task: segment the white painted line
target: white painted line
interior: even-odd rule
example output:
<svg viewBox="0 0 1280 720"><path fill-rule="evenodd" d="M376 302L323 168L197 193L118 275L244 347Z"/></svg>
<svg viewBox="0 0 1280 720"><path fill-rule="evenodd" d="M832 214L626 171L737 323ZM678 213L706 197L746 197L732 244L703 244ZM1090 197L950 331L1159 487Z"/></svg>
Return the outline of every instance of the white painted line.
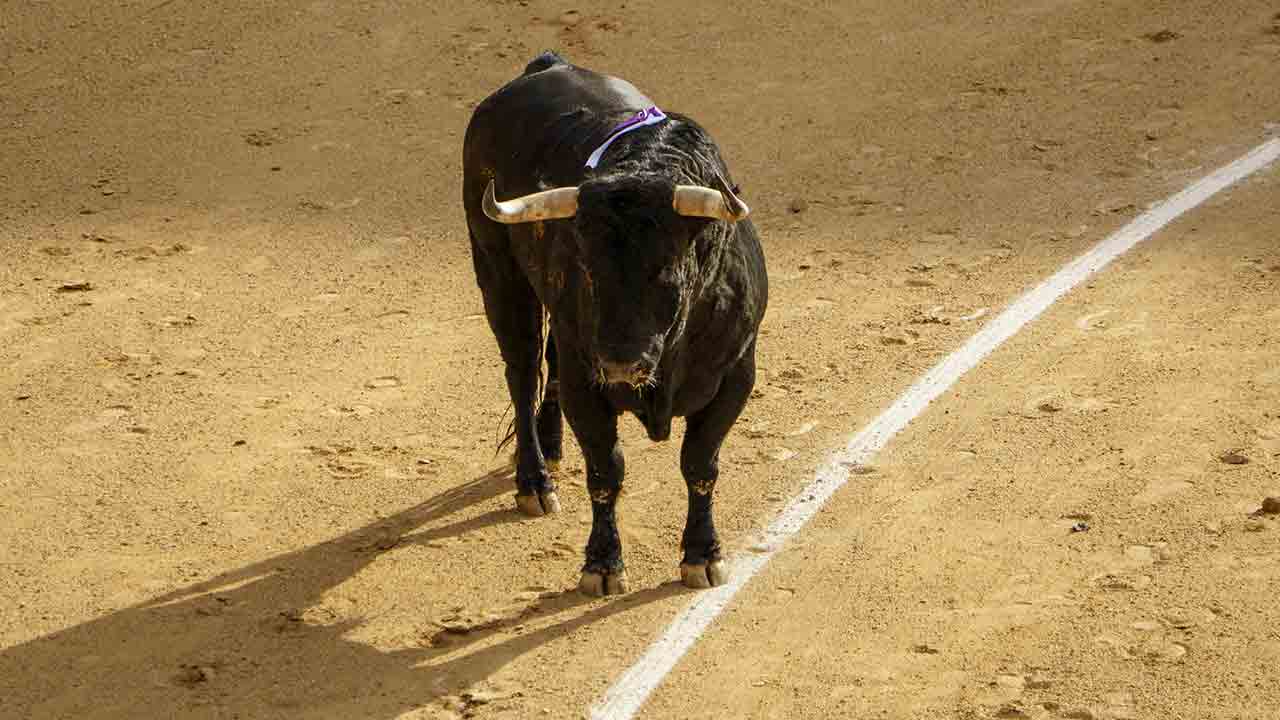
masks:
<svg viewBox="0 0 1280 720"><path fill-rule="evenodd" d="M791 536L795 535L849 478L851 467L866 463L923 410L968 371L1067 292L1179 216L1191 210L1221 190L1263 168L1280 157L1280 138L1257 147L1250 153L1206 177L1137 218L1022 296L975 334L965 344L931 369L821 467L807 487L795 496L752 545L753 552L734 559L729 583L699 593L634 665L619 678L591 710L593 720L631 720L649 696L747 582L756 575Z"/></svg>

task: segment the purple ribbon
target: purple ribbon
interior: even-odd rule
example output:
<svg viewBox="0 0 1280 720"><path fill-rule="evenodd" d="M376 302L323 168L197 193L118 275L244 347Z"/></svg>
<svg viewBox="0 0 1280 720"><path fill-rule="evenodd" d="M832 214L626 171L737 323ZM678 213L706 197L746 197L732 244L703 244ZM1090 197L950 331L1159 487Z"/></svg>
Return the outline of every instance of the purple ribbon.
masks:
<svg viewBox="0 0 1280 720"><path fill-rule="evenodd" d="M652 106L639 111L629 119L617 126L606 140L592 152L587 161L586 166L593 169L597 166L606 150L612 142L622 135L640 127L657 124L668 117L656 106Z"/></svg>

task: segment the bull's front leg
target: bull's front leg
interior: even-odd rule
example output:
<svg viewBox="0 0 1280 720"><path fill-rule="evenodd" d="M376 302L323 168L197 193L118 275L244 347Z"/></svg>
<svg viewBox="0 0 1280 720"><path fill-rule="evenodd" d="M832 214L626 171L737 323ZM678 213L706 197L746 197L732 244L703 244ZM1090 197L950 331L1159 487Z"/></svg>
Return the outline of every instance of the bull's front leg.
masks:
<svg viewBox="0 0 1280 720"><path fill-rule="evenodd" d="M586 464L588 493L592 504L592 527L585 549L585 558L579 588L584 594L596 596L626 593L627 584L616 517L616 507L625 473L625 461L617 431L617 415L604 397L590 385L585 368L570 368L566 362L561 377L561 401L564 414L582 450Z"/></svg>
<svg viewBox="0 0 1280 720"><path fill-rule="evenodd" d="M683 554L680 568L683 585L693 588L704 588L721 585L729 580L729 572L721 556L721 548L713 517L713 496L719 473L718 460L723 441L743 410L752 391L755 379L754 345L724 380L715 398L703 409L689 417L681 452L681 470L686 482L688 497L688 513L681 543Z"/></svg>
<svg viewBox="0 0 1280 720"><path fill-rule="evenodd" d="M621 490L625 467L624 457L615 433L612 443L602 442L592 450L584 453L587 458L587 487L592 505L592 527L585 550L585 560L579 586L583 593L593 596L627 593L627 581L616 517L616 506ZM611 418L607 424L616 430L616 418Z"/></svg>

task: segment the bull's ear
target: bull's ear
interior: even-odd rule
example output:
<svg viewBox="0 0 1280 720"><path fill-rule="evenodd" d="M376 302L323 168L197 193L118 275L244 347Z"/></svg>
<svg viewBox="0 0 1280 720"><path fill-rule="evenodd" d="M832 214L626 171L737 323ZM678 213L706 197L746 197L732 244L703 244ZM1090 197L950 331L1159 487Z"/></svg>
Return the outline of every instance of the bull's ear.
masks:
<svg viewBox="0 0 1280 720"><path fill-rule="evenodd" d="M495 182L491 179L486 189L482 205L485 215L493 221L505 224L516 224L555 219L571 218L576 215L578 204L578 187L555 188L500 202L495 199Z"/></svg>
<svg viewBox="0 0 1280 720"><path fill-rule="evenodd" d="M673 206L677 213L685 216L710 218L735 223L746 218L750 212L749 207L731 191L722 191L700 186L686 185L677 185L674 192Z"/></svg>

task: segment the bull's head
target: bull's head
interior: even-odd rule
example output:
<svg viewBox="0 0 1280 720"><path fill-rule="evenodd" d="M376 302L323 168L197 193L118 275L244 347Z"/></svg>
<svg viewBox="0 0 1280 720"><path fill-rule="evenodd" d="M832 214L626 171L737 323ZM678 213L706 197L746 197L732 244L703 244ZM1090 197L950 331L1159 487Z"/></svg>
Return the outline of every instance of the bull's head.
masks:
<svg viewBox="0 0 1280 720"><path fill-rule="evenodd" d="M572 218L579 263L586 276L594 370L600 384L619 383L640 387L657 382L655 371L671 330L682 327L688 311L689 294L697 267L693 245L696 235L712 220L735 223L747 217L750 209L726 186L722 189L677 184L660 177L615 176L589 180L576 187L555 188L502 202L496 200L491 180L482 205L489 219L508 224Z"/></svg>

